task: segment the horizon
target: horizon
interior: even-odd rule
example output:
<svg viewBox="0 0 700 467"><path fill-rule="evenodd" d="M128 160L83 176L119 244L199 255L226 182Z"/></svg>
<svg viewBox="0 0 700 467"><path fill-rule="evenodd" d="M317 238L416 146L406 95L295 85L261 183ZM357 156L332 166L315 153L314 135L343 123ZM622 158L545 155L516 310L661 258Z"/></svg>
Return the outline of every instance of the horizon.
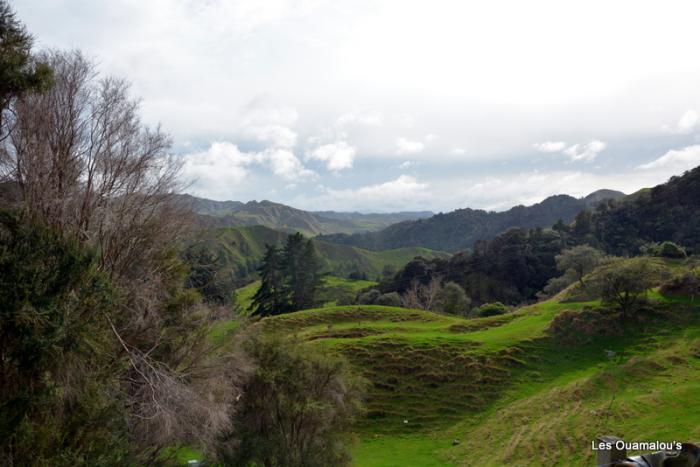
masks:
<svg viewBox="0 0 700 467"><path fill-rule="evenodd" d="M416 211L412 210L390 211L364 211L360 210L350 211L340 211L331 209L321 210L306 210L290 204L279 201L268 199L261 199L239 200L233 199L217 200L190 194L185 192L181 194L192 196L200 199L222 203L226 203L230 202L247 204L250 203L263 203L267 202L275 204L281 204L296 209L313 213L331 212L368 215L375 214L390 214L413 213L429 213L433 215L448 213L457 210L465 209L482 210L489 212L504 212L518 206L523 206L527 207L544 202L548 198L559 196L569 196L578 199L583 199L599 191L614 191L622 193L625 197L631 195L641 190L654 187L644 187L632 193L626 193L619 190L608 188L601 188L579 197L564 193L553 194L531 204L515 204L500 210L494 210L475 208L468 206L457 207L453 210L447 211L432 211L428 210Z"/></svg>
<svg viewBox="0 0 700 467"><path fill-rule="evenodd" d="M578 196L608 187L630 193L663 181L700 163L700 65L694 62L695 24L700 6L691 0L678 3L671 9L661 9L653 2L590 2L569 7L545 0L527 3L461 5L448 2L331 2L327 0L226 1L164 0L137 3L123 0L101 7L87 0L67 0L48 4L39 0L18 0L12 3L35 38L35 47L79 48L100 62L100 72L130 79L133 94L141 98L145 123L160 125L173 136L173 153L183 160L183 181L191 184L189 193L210 199L272 199L307 210L361 211L371 204L381 211L449 211L463 206L498 211L519 204L528 205L560 192Z"/></svg>

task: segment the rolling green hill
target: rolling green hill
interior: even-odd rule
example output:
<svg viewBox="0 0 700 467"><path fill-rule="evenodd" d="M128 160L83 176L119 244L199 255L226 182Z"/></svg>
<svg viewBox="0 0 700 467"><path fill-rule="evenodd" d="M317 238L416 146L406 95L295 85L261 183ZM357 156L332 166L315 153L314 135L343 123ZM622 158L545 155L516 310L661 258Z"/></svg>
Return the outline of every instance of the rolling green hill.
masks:
<svg viewBox="0 0 700 467"><path fill-rule="evenodd" d="M196 213L200 224L211 227L222 227L252 225L262 225L277 230L293 233L298 231L307 236L313 236L321 234L353 233L379 230L397 222L428 217L433 213L424 211L416 212L380 213L337 212L333 211L313 212L306 211L270 201L252 201L245 203L237 201L217 201L186 195L179 195L179 201Z"/></svg>
<svg viewBox="0 0 700 467"><path fill-rule="evenodd" d="M359 442L354 450L355 466L492 466L591 465L594 457L589 444L597 435L612 434L631 440L700 440L700 416L694 408L700 404L700 303L688 297L665 297L656 292L650 295L656 314L638 322L628 333L611 338L593 336L583 344L562 344L548 331L553 319L566 310L580 314L597 302L560 303L555 299L518 309L510 314L470 320L423 311L371 306L330 307L268 318L255 325L267 333L293 334L315 346L343 354L371 383L366 404L368 412L357 428Z"/></svg>
<svg viewBox="0 0 700 467"><path fill-rule="evenodd" d="M219 258L221 274L232 275L240 285L254 280L258 264L263 254L266 244L282 244L287 238L287 233L258 225L212 229L202 232L196 240ZM324 272L340 277L346 277L352 273L361 273L372 279L380 275L384 267L388 265L398 269L417 256L432 258L450 256L445 253L437 252L423 248L405 248L376 252L344 245L336 245L314 240L314 244L321 259Z"/></svg>

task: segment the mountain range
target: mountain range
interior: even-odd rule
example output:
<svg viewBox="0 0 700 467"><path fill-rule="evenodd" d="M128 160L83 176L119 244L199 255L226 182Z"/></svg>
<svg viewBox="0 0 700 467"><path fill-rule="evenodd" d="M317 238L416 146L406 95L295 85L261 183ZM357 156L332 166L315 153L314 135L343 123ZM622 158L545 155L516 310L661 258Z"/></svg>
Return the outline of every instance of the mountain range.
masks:
<svg viewBox="0 0 700 467"><path fill-rule="evenodd" d="M430 217L434 214L428 211L366 214L357 212L344 212L328 211L314 212L297 209L286 205L265 200L244 203L239 201L216 201L188 195L179 195L179 201L198 215L198 220L201 225L209 227L225 227L251 225L261 225L277 230L290 233L300 232L307 236L342 233L348 234L379 230L398 222Z"/></svg>
<svg viewBox="0 0 700 467"><path fill-rule="evenodd" d="M471 248L476 241L490 239L512 227L534 228L539 227L550 227L560 220L568 225L582 209L591 208L606 200L618 200L626 195L622 192L611 190L598 190L581 199L566 195L555 195L531 206L516 206L506 211L496 212L467 208L439 214L427 218L396 223L380 231L349 234L322 235L318 239L329 242L357 246L371 250L418 246L431 249L454 252Z"/></svg>

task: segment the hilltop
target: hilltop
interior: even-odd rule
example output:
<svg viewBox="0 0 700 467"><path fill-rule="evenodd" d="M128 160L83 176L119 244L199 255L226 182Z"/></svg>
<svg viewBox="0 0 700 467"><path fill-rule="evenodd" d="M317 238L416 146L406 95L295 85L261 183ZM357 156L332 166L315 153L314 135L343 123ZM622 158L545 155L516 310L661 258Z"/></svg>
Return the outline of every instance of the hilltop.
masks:
<svg viewBox="0 0 700 467"><path fill-rule="evenodd" d="M243 202L237 201L216 201L188 195L178 195L179 201L198 215L198 223L208 227L224 227L250 225L260 225L289 233L300 232L307 236L313 236L321 234L352 233L379 230L397 222L428 217L434 213L425 211L415 212L379 213L338 212L332 211L310 212L267 200Z"/></svg>
<svg viewBox="0 0 700 467"><path fill-rule="evenodd" d="M325 235L321 237L324 241L342 244L358 246L372 250L413 246L417 246L454 252L471 248L476 240L488 240L513 227L531 228L540 227L550 227L560 220L568 225L581 210L593 207L603 201L621 199L625 194L612 190L599 190L583 198L576 198L566 195L551 196L539 203L529 206L516 206L506 211L496 212L466 208L446 213L441 213L428 218L397 223L377 232L360 233L349 235L345 234Z"/></svg>

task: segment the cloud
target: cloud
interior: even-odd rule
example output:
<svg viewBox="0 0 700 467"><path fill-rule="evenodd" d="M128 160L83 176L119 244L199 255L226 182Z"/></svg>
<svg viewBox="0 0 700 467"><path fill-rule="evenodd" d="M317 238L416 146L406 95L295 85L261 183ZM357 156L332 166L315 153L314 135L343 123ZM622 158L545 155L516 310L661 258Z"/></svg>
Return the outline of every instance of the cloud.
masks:
<svg viewBox="0 0 700 467"><path fill-rule="evenodd" d="M680 118L676 125L672 127L667 125L662 126L662 130L668 133L675 134L688 134L693 133L696 129L700 129L700 116L696 110L687 110Z"/></svg>
<svg viewBox="0 0 700 467"><path fill-rule="evenodd" d="M190 184L195 193L215 199L226 199L231 190L231 186L245 181L249 174L247 167L254 162L255 156L243 153L233 144L226 142L217 142L212 144L209 150L183 156L183 165L181 175L184 182Z"/></svg>
<svg viewBox="0 0 700 467"><path fill-rule="evenodd" d="M318 160L326 163L326 168L331 171L336 172L343 170L352 168L357 149L344 141L340 141L335 143L327 144L317 147L307 154L307 159Z"/></svg>
<svg viewBox="0 0 700 467"><path fill-rule="evenodd" d="M400 155L417 154L422 152L425 148L425 144L421 142L417 141L412 141L402 137L401 137L396 140L396 154Z"/></svg>
<svg viewBox="0 0 700 467"><path fill-rule="evenodd" d="M253 100L246 105L244 109L244 114L240 125L242 134L247 137L251 137L261 142L275 147L290 148L296 144L297 140L297 134L291 127L298 121L298 114L295 109L284 107L276 107L270 106L259 100Z"/></svg>
<svg viewBox="0 0 700 467"><path fill-rule="evenodd" d="M551 153L563 151L566 147L566 143L562 141L545 141L547 142L535 143L534 142L533 146L537 151L547 153Z"/></svg>
<svg viewBox="0 0 700 467"><path fill-rule="evenodd" d="M295 204L302 205L307 209L327 209L329 205L337 209L351 211L366 211L371 210L375 212L400 211L414 208L418 206L427 206L431 199L431 195L429 191L429 184L418 181L414 176L402 175L395 179L377 184L369 185L353 189L333 189L321 186L322 193L318 196L297 198Z"/></svg>
<svg viewBox="0 0 700 467"><path fill-rule="evenodd" d="M700 165L700 145L693 145L677 150L670 150L662 156L655 160L637 167L640 170L657 170L662 169L673 174L679 174L686 170L692 169L696 166Z"/></svg>
<svg viewBox="0 0 700 467"><path fill-rule="evenodd" d="M465 148L455 148L450 151L451 156L452 155L465 155L467 152Z"/></svg>
<svg viewBox="0 0 700 467"><path fill-rule="evenodd" d="M268 168L272 174L288 182L312 179L316 177L315 173L305 167L291 150L283 148L271 148L258 152L242 152L235 144L228 142L214 142L208 150L189 154L182 156L183 167L181 173L181 177L184 182L191 185L192 191L199 195L217 199L229 199L232 192L236 190L236 185L244 185L251 175L252 168L255 166Z"/></svg>
<svg viewBox="0 0 700 467"><path fill-rule="evenodd" d="M398 165L398 168L402 170L407 170L407 169L415 167L419 165L417 161L413 161L409 160L405 161Z"/></svg>
<svg viewBox="0 0 700 467"><path fill-rule="evenodd" d="M425 137L425 141L429 143L430 142L435 141L433 140L437 139L437 135L430 133L432 134L427 134Z"/></svg>
<svg viewBox="0 0 700 467"><path fill-rule="evenodd" d="M267 163L274 174L279 177L287 181L293 181L305 179L311 179L316 178L317 174L310 170L305 168L301 162L290 150L282 148L272 148L264 151L257 156L259 160Z"/></svg>
<svg viewBox="0 0 700 467"><path fill-rule="evenodd" d="M371 126L380 126L383 122L383 115L376 111L369 111L365 112L351 112L340 115L336 122L337 126L341 127L353 124L357 124Z"/></svg>
<svg viewBox="0 0 700 467"><path fill-rule="evenodd" d="M595 140L584 144L574 144L563 151L564 154L570 157L572 161L592 161L597 157L599 153L606 149L607 145L604 141Z"/></svg>

